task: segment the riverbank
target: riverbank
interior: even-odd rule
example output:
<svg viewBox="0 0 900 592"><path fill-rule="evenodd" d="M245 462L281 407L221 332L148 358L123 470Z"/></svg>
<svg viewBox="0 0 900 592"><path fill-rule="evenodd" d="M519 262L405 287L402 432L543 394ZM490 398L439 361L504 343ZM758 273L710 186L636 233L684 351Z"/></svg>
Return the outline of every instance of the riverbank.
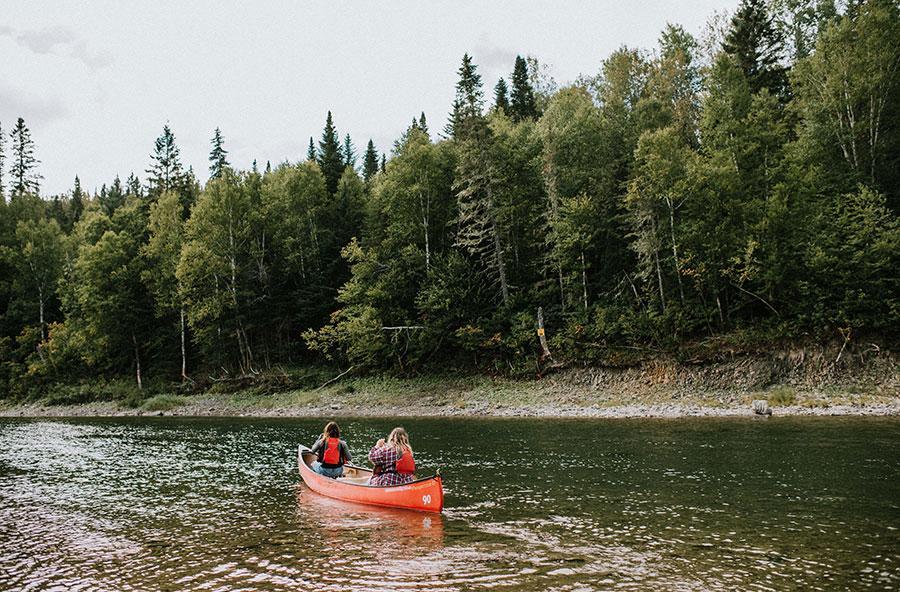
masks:
<svg viewBox="0 0 900 592"><path fill-rule="evenodd" d="M562 370L539 379L527 380L479 375L442 375L408 378L378 376L346 377L324 387L285 389L272 392L252 387L226 392L209 391L193 395L159 394L130 407L123 401L96 401L71 405L48 405L46 401L0 406L0 416L32 417L171 415L182 416L334 417L401 416L495 416L632 418L637 417L752 416L754 400L765 400L775 415L900 415L900 366L896 355L882 352L837 368L821 351L785 351L760 355L745 355L697 364L661 359L626 368L605 367Z"/></svg>

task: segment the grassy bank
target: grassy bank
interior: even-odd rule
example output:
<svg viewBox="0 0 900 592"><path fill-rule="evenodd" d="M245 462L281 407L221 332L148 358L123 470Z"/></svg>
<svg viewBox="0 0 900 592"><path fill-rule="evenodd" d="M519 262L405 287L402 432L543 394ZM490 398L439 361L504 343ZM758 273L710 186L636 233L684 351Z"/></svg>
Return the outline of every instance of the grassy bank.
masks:
<svg viewBox="0 0 900 592"><path fill-rule="evenodd" d="M415 377L361 376L351 373L331 382L340 372L325 368L303 368L225 381L215 381L202 388L156 383L139 392L131 383L117 381L75 385L58 385L44 397L29 402L7 403L0 411L4 415L129 415L160 414L240 416L456 415L539 416L623 416L750 415L753 400L765 399L777 414L900 414L900 373L897 356L883 352L836 365L831 351L811 349L785 349L763 354L746 354L695 363L659 358L624 367L564 368L536 380L473 374L437 374Z"/></svg>

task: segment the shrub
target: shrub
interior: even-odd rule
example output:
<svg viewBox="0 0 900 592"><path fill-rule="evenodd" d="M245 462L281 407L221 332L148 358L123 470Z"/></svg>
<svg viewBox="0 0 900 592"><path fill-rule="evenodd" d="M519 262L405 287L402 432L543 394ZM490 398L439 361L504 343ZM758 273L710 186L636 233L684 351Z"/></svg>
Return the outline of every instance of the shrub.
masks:
<svg viewBox="0 0 900 592"><path fill-rule="evenodd" d="M180 407L187 403L187 399L181 396L168 394L163 394L154 396L148 399L143 403L142 408L147 411L165 411Z"/></svg>
<svg viewBox="0 0 900 592"><path fill-rule="evenodd" d="M770 405L785 406L793 405L796 401L796 392L794 388L786 386L780 386L772 389L769 393L767 399Z"/></svg>

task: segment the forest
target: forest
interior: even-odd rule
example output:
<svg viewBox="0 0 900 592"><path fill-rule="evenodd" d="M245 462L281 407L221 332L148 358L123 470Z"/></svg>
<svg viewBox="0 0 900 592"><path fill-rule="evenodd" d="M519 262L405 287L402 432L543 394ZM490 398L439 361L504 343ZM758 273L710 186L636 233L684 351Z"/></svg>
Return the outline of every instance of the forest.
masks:
<svg viewBox="0 0 900 592"><path fill-rule="evenodd" d="M215 381L317 367L368 373L476 372L536 376L553 366L619 363L643 352L679 353L697 344L769 344L792 339L849 340L861 336L896 344L900 320L900 11L894 0L743 0L733 14L711 21L702 37L670 23L652 49L622 47L575 81L560 87L538 59L522 54L496 84L481 79L476 56L463 55L450 116L417 113L391 147L357 147L329 111L319 140L310 139L308 153L241 171L231 166L223 131L213 131L206 183L183 165L173 130L165 124L145 168L89 193L78 180L65 195L41 195L39 151L23 118L0 125L0 396L18 400L37 397L53 385L128 379L139 390L162 384L197 390Z"/></svg>

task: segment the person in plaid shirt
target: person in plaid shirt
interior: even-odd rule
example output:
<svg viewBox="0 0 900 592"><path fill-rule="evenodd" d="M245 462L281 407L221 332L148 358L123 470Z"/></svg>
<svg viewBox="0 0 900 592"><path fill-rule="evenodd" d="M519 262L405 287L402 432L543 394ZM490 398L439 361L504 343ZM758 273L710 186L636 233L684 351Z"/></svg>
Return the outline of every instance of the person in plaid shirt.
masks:
<svg viewBox="0 0 900 592"><path fill-rule="evenodd" d="M368 458L374 465L374 471L368 485L377 486L401 485L414 480L414 474L405 472L398 472L397 465L405 453L411 458L412 452L406 431L399 427L393 430L387 440L379 439L369 453Z"/></svg>

